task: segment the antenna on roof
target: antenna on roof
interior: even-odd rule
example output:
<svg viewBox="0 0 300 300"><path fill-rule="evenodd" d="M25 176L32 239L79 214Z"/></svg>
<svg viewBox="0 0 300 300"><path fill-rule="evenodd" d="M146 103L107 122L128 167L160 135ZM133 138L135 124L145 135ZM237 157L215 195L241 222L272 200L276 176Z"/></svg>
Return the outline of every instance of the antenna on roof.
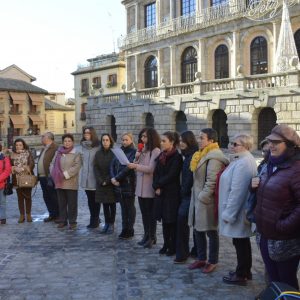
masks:
<svg viewBox="0 0 300 300"><path fill-rule="evenodd" d="M114 34L113 23L112 16L110 12L111 11L107 11L108 15L110 18L110 27L112 35L113 47L113 52L115 52L115 43Z"/></svg>

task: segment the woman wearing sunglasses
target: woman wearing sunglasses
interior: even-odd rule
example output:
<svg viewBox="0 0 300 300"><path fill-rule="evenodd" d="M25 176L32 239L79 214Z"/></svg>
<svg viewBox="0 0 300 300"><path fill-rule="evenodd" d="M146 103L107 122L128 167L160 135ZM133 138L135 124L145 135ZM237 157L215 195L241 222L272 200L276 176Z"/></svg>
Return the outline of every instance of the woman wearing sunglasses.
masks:
<svg viewBox="0 0 300 300"><path fill-rule="evenodd" d="M231 153L230 158L230 163L220 177L219 192L219 231L221 235L232 238L234 246L236 250L237 260L237 266L235 270L230 271L228 275L223 278L223 282L230 284L241 285L246 285L248 279L252 278L251 270L252 264L252 257L250 240L250 236L252 236L251 225L245 221L245 209L251 180L257 173L256 161L250 152L253 142L252 137L246 134L238 134L233 139L229 147Z"/></svg>

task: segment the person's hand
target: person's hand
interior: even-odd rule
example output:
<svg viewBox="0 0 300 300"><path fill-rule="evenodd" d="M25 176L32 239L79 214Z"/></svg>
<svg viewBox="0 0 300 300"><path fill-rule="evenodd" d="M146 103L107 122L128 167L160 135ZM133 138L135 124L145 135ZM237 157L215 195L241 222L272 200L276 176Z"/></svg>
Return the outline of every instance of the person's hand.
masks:
<svg viewBox="0 0 300 300"><path fill-rule="evenodd" d="M104 181L102 184L102 186L106 186L108 184Z"/></svg>
<svg viewBox="0 0 300 300"><path fill-rule="evenodd" d="M129 169L136 169L136 164L134 163L128 163L127 166Z"/></svg>
<svg viewBox="0 0 300 300"><path fill-rule="evenodd" d="M18 166L14 167L14 171L17 173L20 173L24 171L24 168L20 167L16 167Z"/></svg>
<svg viewBox="0 0 300 300"><path fill-rule="evenodd" d="M141 152L137 151L135 155L135 160L138 160L141 154Z"/></svg>
<svg viewBox="0 0 300 300"><path fill-rule="evenodd" d="M114 178L112 178L111 181L113 185L118 186L121 184Z"/></svg>
<svg viewBox="0 0 300 300"><path fill-rule="evenodd" d="M253 189L258 188L260 181L260 177L256 176L258 177L253 177L251 182L251 186Z"/></svg>
<svg viewBox="0 0 300 300"><path fill-rule="evenodd" d="M159 188L155 190L155 194L158 196L162 195L161 194L161 189Z"/></svg>

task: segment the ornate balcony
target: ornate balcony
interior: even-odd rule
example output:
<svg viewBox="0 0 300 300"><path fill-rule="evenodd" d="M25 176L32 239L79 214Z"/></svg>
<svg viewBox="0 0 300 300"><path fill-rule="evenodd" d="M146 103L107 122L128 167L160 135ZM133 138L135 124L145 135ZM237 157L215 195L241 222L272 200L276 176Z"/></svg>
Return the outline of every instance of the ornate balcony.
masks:
<svg viewBox="0 0 300 300"><path fill-rule="evenodd" d="M236 1L233 3L227 3L222 5L205 8L200 12L196 12L195 14L183 16L163 22L156 26L149 27L130 33L127 36L118 38L118 45L121 50L126 50L138 46L158 41L159 40L179 35L184 33L191 32L226 22L243 17L246 11L246 4L242 1Z"/></svg>

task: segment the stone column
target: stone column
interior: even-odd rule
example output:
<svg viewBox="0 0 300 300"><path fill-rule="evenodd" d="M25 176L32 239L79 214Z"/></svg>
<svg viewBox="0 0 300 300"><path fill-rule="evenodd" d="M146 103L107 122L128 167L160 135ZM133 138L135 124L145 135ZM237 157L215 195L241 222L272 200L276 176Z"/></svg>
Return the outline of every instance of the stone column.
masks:
<svg viewBox="0 0 300 300"><path fill-rule="evenodd" d="M139 57L138 59L138 54L137 54L133 57L135 57L135 82L139 84L138 85L139 87L143 86L139 83L139 79L142 79L140 78L139 77L139 68L138 61Z"/></svg>
<svg viewBox="0 0 300 300"><path fill-rule="evenodd" d="M156 26L158 27L160 25L161 21L161 2L162 1L158 0L156 2Z"/></svg>
<svg viewBox="0 0 300 300"><path fill-rule="evenodd" d="M135 6L135 27L137 32L140 28L140 21L139 23L140 18L138 17L139 15L139 3L136 3Z"/></svg>
<svg viewBox="0 0 300 300"><path fill-rule="evenodd" d="M169 1L170 11L170 20L174 19L175 17L175 7L174 0L169 0L170 2Z"/></svg>
<svg viewBox="0 0 300 300"><path fill-rule="evenodd" d="M157 59L158 65L157 69L158 81L158 86L162 85L161 84L161 80L163 76L163 49L158 49L157 52Z"/></svg>
<svg viewBox="0 0 300 300"><path fill-rule="evenodd" d="M203 79L205 79L206 75L204 72L205 68L205 66L204 64L206 60L205 59L205 39L199 39L198 51L197 56L198 56L197 59L198 60L197 65L197 71L201 73L202 80Z"/></svg>
<svg viewBox="0 0 300 300"><path fill-rule="evenodd" d="M232 34L232 49L228 49L229 51L229 63L230 69L229 76L233 78L236 77L237 73L237 66L240 65L240 60L239 41L239 33L238 31L234 31Z"/></svg>
<svg viewBox="0 0 300 300"><path fill-rule="evenodd" d="M170 46L169 45L170 53L170 85L173 85L177 83L176 78L176 46L174 45Z"/></svg>

